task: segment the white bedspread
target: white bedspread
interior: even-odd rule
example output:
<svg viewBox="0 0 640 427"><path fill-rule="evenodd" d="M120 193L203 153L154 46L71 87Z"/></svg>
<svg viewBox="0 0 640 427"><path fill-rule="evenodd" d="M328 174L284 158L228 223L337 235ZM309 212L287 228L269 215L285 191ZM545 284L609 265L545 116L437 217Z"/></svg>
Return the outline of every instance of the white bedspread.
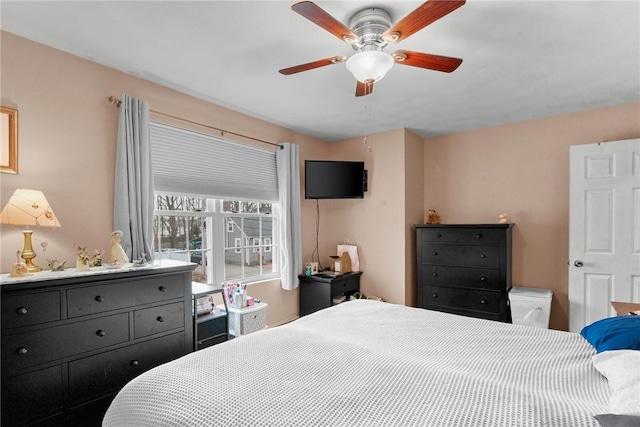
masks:
<svg viewBox="0 0 640 427"><path fill-rule="evenodd" d="M541 426L566 427L598 426L592 415L608 412L609 391L606 381L592 366L593 348L578 334L508 324L365 300L358 300L334 306L282 326L265 330L193 353L144 373L129 383L115 398L104 419L104 426L454 426Z"/></svg>

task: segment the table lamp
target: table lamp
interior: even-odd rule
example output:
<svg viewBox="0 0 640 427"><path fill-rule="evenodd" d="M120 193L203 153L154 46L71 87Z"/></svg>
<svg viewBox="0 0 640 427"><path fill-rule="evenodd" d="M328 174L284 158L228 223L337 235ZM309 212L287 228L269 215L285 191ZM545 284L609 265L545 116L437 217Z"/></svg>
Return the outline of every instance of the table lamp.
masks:
<svg viewBox="0 0 640 427"><path fill-rule="evenodd" d="M32 236L33 232L30 228L31 226L50 227L62 227L54 214L49 203L43 193L39 190L21 189L17 189L13 194L3 209L0 213L0 223L19 226L26 226L25 230L23 230L24 242L21 256L24 260L29 273L38 272L43 269L32 262L36 255L32 248Z"/></svg>

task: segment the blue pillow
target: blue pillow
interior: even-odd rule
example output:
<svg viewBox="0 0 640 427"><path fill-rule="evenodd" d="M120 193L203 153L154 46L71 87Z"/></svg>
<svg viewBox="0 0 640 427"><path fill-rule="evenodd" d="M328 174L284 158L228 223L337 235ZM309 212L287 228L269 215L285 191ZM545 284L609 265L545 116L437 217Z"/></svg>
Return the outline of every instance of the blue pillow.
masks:
<svg viewBox="0 0 640 427"><path fill-rule="evenodd" d="M580 333L596 350L597 354L609 350L622 350L626 349L633 350L640 350L640 315L626 315L602 319L591 324L583 328Z"/></svg>

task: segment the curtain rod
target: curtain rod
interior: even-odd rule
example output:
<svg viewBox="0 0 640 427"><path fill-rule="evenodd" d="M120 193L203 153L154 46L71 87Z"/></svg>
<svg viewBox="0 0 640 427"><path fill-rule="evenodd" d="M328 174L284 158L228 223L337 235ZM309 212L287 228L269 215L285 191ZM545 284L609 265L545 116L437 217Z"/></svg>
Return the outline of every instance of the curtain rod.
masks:
<svg viewBox="0 0 640 427"><path fill-rule="evenodd" d="M215 130L222 133L222 137L226 133L248 139L267 144L278 147L283 150L283 145L263 140L249 136L237 133L212 126L200 123L179 117L162 112L154 110L150 110L150 112L181 121L192 124ZM113 96L106 97L110 104L120 107L122 101Z"/></svg>

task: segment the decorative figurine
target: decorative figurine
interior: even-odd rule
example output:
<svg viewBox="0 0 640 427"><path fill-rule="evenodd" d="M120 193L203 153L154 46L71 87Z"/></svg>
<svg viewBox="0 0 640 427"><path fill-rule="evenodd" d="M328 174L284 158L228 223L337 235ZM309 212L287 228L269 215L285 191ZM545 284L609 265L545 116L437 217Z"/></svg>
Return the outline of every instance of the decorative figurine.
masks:
<svg viewBox="0 0 640 427"><path fill-rule="evenodd" d="M10 277L15 277L13 278L22 277L28 275L28 270L26 264L22 262L20 262L20 259L21 251L17 251L17 262L12 265L10 273Z"/></svg>
<svg viewBox="0 0 640 427"><path fill-rule="evenodd" d="M61 264L58 260L52 259L47 259L48 267L49 265L50 270L55 272L58 271L63 271L65 267L66 261L61 262Z"/></svg>
<svg viewBox="0 0 640 427"><path fill-rule="evenodd" d="M440 218L439 214L434 210L429 208L428 213L425 222L427 224L440 224L441 219Z"/></svg>
<svg viewBox="0 0 640 427"><path fill-rule="evenodd" d="M82 247L78 245L74 245L77 250L78 257L76 263L76 271L87 271L90 269L89 256L87 252L86 247Z"/></svg>
<svg viewBox="0 0 640 427"><path fill-rule="evenodd" d="M123 232L119 230L116 230L111 233L111 262L115 264L122 265L129 263L129 259L126 253L122 247L120 243Z"/></svg>
<svg viewBox="0 0 640 427"><path fill-rule="evenodd" d="M90 266L93 267L98 267L102 266L102 253L97 249L95 249L94 254L91 258L90 261Z"/></svg>
<svg viewBox="0 0 640 427"><path fill-rule="evenodd" d="M500 224L504 224L508 222L508 215L505 213L503 213L498 216L499 221L497 222Z"/></svg>

